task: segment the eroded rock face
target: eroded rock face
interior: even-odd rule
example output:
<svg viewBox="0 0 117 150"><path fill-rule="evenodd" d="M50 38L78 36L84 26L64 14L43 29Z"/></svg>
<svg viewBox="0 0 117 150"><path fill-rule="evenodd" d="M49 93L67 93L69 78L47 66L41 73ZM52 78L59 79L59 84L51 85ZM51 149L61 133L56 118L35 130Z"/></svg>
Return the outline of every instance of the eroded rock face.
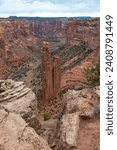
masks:
<svg viewBox="0 0 117 150"><path fill-rule="evenodd" d="M85 139L89 137L89 140L85 141L84 140L84 144L86 141L87 148L88 149L92 148L91 149L93 150L96 146L97 144L97 140L99 140L99 115L100 110L99 99L99 86L92 88L85 88L78 90L69 90L64 94L62 99L64 104L63 110L60 114L57 126L57 134L54 136L56 137L53 143L55 142L55 150L82 150L79 148L84 147L86 148L86 146L83 145L82 139ZM91 143L91 140L94 135L96 137L93 139L93 143ZM90 131L87 131L87 135L85 135L87 128ZM85 123L86 125L86 130L85 127ZM92 129L93 127L94 129L94 130Z"/></svg>
<svg viewBox="0 0 117 150"><path fill-rule="evenodd" d="M79 113L74 113L70 114L67 114L62 117L60 132L61 132L60 137L60 143L59 147L60 145L59 149L63 150L67 149L68 150L72 150L77 149L78 135L79 125L80 121L79 117Z"/></svg>
<svg viewBox="0 0 117 150"><path fill-rule="evenodd" d="M10 79L6 80L0 80L0 150L51 150L46 140L39 136L40 125L38 119L38 114L36 97L32 90L26 87L25 86L23 82L16 82Z"/></svg>
<svg viewBox="0 0 117 150"><path fill-rule="evenodd" d="M26 122L28 122L30 126L36 127L37 133L39 129L39 123L37 119L38 116L37 103L35 94L32 91L32 90L26 87L23 82L14 82L13 80L9 79L7 80L0 80L0 107L5 109L7 112L12 113L10 112L14 113L19 114L24 118ZM36 122L36 126L35 124Z"/></svg>
<svg viewBox="0 0 117 150"><path fill-rule="evenodd" d="M31 33L37 37L43 37L41 38L48 37L61 37L65 36L65 32L66 26L64 22L64 21L59 20L59 19L54 20L48 19L50 20L45 19L47 20L34 21L30 21L30 29Z"/></svg>
<svg viewBox="0 0 117 150"><path fill-rule="evenodd" d="M70 90L65 94L63 98L65 103L66 109L65 107L65 112L68 113L70 113L79 112L81 117L91 118L96 116L95 115L99 114L100 109L99 100L99 87L94 87L96 88L85 88L81 90L76 91L74 90Z"/></svg>
<svg viewBox="0 0 117 150"><path fill-rule="evenodd" d="M99 37L100 31L99 19L94 18L94 19L81 20L69 21L67 25L66 40L66 44L68 45L72 45L76 44L76 45L83 41L87 43L91 49L95 49L95 48L99 47L100 35Z"/></svg>
<svg viewBox="0 0 117 150"><path fill-rule="evenodd" d="M28 125L21 117L20 114L10 113L12 112L7 112L3 109L0 109L0 150L51 150L48 145L48 144L44 139L37 135L35 131L30 127Z"/></svg>

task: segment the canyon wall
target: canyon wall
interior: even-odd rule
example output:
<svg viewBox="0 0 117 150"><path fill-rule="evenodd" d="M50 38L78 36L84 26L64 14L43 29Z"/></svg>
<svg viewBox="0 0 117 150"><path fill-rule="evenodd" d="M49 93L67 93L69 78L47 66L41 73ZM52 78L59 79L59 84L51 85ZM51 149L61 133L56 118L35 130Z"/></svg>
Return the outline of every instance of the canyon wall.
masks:
<svg viewBox="0 0 117 150"><path fill-rule="evenodd" d="M83 41L87 42L93 48L94 48L93 44L98 45L99 43L99 39L100 25L99 18L92 18L88 19L74 19L69 20L69 19L66 20L62 19L64 20L57 19L59 20L52 19L48 20L32 21L30 19L30 31L34 36L42 38L54 37L61 38L65 37L66 39L66 44L68 45L73 44L77 44Z"/></svg>
<svg viewBox="0 0 117 150"><path fill-rule="evenodd" d="M91 49L95 49L95 48L99 47L100 41L100 23L98 18L93 18L95 19L78 20L73 21L69 21L68 25L67 23L66 36L66 45L75 45L75 44L77 45L81 43L81 42L85 42Z"/></svg>
<svg viewBox="0 0 117 150"><path fill-rule="evenodd" d="M63 22L59 20L50 19L50 20L33 21L30 21L30 30L33 35L37 37L45 38L50 37L61 37L65 36L65 34L66 24Z"/></svg>
<svg viewBox="0 0 117 150"><path fill-rule="evenodd" d="M29 21L23 20L9 20L5 19L7 20L0 20L0 78L2 79L6 79L8 76L9 75L16 70L26 62L30 61L28 60L30 59L34 59L38 56L40 55L39 49L41 49L41 41L30 34Z"/></svg>
<svg viewBox="0 0 117 150"><path fill-rule="evenodd" d="M90 48L93 49L99 47L100 37L100 22L99 18L94 18L78 19L80 18L71 19L67 18L67 20L59 20L61 19L55 20L56 19L40 20L41 21L35 20L36 21L31 20L29 21L30 23L30 30L31 34L37 37L51 41L54 41L53 45L54 44L56 44L61 41L62 44L66 44L66 46L73 45L78 45L82 42L83 42L87 43ZM65 39L65 43L64 41Z"/></svg>

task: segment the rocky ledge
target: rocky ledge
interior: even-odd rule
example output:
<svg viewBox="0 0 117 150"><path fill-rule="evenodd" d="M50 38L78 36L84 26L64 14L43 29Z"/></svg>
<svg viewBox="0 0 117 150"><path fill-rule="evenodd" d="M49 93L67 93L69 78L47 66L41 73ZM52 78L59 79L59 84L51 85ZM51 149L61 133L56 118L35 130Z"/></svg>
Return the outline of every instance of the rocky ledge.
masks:
<svg viewBox="0 0 117 150"><path fill-rule="evenodd" d="M10 80L0 80L0 150L47 150L51 150L46 140L45 140L36 133L40 129L40 125L37 118L38 113L37 108L37 104L36 97L32 90L26 87L25 86L23 82L16 82L12 80L8 79Z"/></svg>

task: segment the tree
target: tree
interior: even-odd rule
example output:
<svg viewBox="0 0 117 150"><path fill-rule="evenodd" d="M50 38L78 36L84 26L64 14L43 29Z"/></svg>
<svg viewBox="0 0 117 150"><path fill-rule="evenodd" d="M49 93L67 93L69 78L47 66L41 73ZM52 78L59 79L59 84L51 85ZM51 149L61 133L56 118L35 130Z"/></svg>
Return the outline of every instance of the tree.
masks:
<svg viewBox="0 0 117 150"><path fill-rule="evenodd" d="M98 61L92 61L90 65L86 68L84 70L84 74L88 85L99 85L100 83L100 62Z"/></svg>

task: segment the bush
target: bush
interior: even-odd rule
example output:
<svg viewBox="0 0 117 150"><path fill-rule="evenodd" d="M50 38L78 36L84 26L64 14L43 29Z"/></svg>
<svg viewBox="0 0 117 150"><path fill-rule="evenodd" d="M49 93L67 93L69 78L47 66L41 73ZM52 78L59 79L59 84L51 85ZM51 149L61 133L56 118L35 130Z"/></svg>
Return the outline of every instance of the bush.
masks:
<svg viewBox="0 0 117 150"><path fill-rule="evenodd" d="M97 61L98 62L95 61L91 62L90 66L84 69L84 74L87 81L87 84L90 85L99 85L100 83L100 63L101 62Z"/></svg>
<svg viewBox="0 0 117 150"><path fill-rule="evenodd" d="M46 121L50 119L51 118L51 114L49 112L45 112L44 115L44 121Z"/></svg>

